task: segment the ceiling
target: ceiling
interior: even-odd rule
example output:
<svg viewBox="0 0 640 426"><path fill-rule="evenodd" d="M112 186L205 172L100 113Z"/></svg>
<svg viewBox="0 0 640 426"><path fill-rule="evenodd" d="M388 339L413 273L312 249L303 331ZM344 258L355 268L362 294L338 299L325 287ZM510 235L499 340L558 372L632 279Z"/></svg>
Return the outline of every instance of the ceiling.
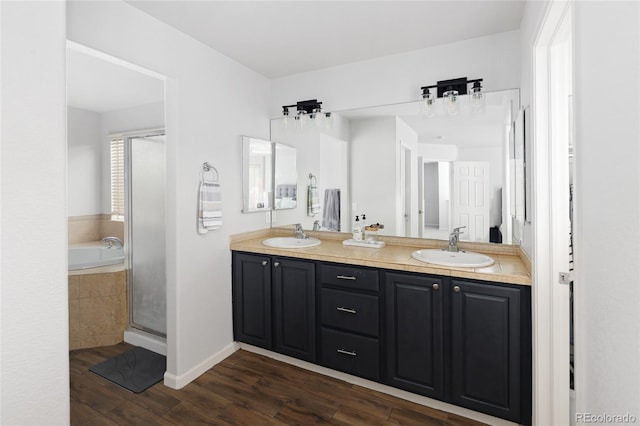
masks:
<svg viewBox="0 0 640 426"><path fill-rule="evenodd" d="M200 41L227 56L269 78L274 78L463 40L519 29L524 7L524 0L472 1L228 1L125 0L131 5Z"/></svg>
<svg viewBox="0 0 640 426"><path fill-rule="evenodd" d="M133 6L182 31L267 77L277 77L426 47L501 32L518 29L525 2L517 0L483 1L225 1L126 0ZM164 87L162 81L129 68L74 49L67 49L67 97L69 106L102 113L164 101Z"/></svg>
<svg viewBox="0 0 640 426"><path fill-rule="evenodd" d="M131 108L164 100L164 85L163 81L128 68L76 50L67 48L67 104L72 107L93 111L100 113Z"/></svg>

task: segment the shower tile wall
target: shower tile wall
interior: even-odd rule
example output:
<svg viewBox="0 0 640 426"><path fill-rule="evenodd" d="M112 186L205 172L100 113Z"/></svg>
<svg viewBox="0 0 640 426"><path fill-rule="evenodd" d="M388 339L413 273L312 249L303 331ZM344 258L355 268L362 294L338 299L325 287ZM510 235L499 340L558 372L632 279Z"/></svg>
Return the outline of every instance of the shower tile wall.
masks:
<svg viewBox="0 0 640 426"><path fill-rule="evenodd" d="M111 345L121 342L128 323L128 316L126 282L126 271L79 275L69 275L69 350Z"/></svg>

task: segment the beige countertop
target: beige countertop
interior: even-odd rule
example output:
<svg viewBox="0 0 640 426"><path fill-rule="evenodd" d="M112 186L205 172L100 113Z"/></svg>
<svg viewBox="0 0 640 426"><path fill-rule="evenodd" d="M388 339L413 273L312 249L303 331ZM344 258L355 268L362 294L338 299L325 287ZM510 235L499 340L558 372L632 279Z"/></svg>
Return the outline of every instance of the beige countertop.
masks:
<svg viewBox="0 0 640 426"><path fill-rule="evenodd" d="M273 236L293 236L293 232L287 229L276 228L234 235L230 239L230 250L323 261L421 273L531 286L530 262L519 246L460 242L459 246L466 250L482 253L491 256L496 262L491 266L479 268L456 268L423 263L410 257L413 251L420 249L445 247L447 243L443 241L412 238L388 237L377 237L386 243L385 247L378 249L348 246L343 246L342 241L349 238L351 234L305 231L307 235L322 240L320 245L308 248L284 249L268 247L262 244L263 239Z"/></svg>

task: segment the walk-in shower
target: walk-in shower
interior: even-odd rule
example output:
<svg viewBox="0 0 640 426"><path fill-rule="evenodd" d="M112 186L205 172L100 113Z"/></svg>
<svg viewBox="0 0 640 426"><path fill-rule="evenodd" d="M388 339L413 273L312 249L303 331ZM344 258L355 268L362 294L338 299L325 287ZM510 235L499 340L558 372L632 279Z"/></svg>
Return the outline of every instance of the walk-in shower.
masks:
<svg viewBox="0 0 640 426"><path fill-rule="evenodd" d="M124 140L125 162L125 190L126 194L125 215L128 269L129 311L129 328L164 338L166 334L166 269L165 246L165 138L163 130L126 136Z"/></svg>

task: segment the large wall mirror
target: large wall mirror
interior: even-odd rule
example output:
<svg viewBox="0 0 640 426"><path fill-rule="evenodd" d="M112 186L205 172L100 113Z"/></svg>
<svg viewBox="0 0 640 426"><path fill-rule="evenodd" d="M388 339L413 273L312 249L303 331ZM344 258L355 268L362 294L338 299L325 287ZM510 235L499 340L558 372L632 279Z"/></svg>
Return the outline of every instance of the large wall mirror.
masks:
<svg viewBox="0 0 640 426"><path fill-rule="evenodd" d="M484 242L514 243L514 224L524 213L516 211L515 200L522 197L520 184L514 187L512 178L515 146L514 121L519 109L519 89L487 92L484 112L474 113L463 107L455 117L441 112L430 118L422 114L420 101L334 112L330 128L305 127L286 125L282 119L273 119L271 127L271 140L296 147L298 156L298 186L300 194L296 208L280 213L272 220L272 226L284 226L301 222L306 230L319 225L322 230L328 230L325 224L339 220L341 232L350 232L356 215L366 214L366 224L379 223L384 225L381 235L447 239L453 227L466 226L460 240ZM311 183L307 178L310 173L317 177L317 186L321 207L316 213L311 213L307 207L307 189ZM339 200L332 199L337 193Z"/></svg>
<svg viewBox="0 0 640 426"><path fill-rule="evenodd" d="M243 178L243 212L267 211L276 209L291 209L297 207L297 180L296 149L290 146L261 139L246 136L242 136L243 162L242 168Z"/></svg>

